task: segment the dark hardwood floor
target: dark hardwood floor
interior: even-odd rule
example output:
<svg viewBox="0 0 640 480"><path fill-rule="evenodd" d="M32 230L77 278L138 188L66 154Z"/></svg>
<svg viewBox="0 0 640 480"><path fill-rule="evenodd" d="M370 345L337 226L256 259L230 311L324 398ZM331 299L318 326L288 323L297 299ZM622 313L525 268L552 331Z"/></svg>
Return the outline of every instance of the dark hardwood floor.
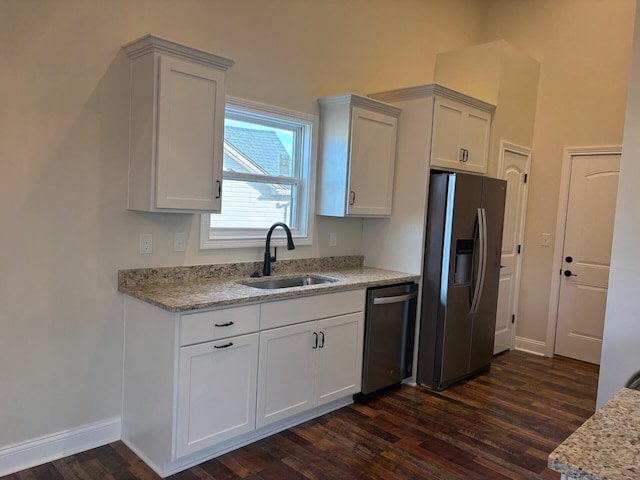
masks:
<svg viewBox="0 0 640 480"><path fill-rule="evenodd" d="M207 462L171 477L175 480L219 479L559 479L559 475L545 468L548 454L594 412L599 367L560 357L549 359L518 352L507 352L496 357L490 372L475 377L438 393L423 388L397 387ZM155 474L120 441L8 476L2 480L109 479L158 479Z"/></svg>

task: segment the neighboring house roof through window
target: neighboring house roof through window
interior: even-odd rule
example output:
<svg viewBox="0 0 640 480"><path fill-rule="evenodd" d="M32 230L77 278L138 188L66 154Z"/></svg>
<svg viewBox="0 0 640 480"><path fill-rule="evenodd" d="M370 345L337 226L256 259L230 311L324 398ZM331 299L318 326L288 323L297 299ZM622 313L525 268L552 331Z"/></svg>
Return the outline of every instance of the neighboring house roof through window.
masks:
<svg viewBox="0 0 640 480"><path fill-rule="evenodd" d="M283 174L282 167L282 159L290 157L276 133L272 130L256 130L230 126L225 126L225 142L238 151L252 162L266 174L274 176L278 176Z"/></svg>

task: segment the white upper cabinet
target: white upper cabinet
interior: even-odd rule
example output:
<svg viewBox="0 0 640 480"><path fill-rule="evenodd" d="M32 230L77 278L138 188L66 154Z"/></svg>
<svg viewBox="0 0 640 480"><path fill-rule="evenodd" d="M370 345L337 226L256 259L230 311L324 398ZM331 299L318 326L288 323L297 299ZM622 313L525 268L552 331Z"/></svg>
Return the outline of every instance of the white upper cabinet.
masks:
<svg viewBox="0 0 640 480"><path fill-rule="evenodd" d="M224 86L226 70L235 63L231 60L156 37L148 35L123 47L130 60L130 116L128 209L157 212L220 212L225 95Z"/></svg>
<svg viewBox="0 0 640 480"><path fill-rule="evenodd" d="M344 94L319 99L321 128L320 135L321 152L319 174L317 213L321 215L361 217L390 216L391 212L397 129L397 124L401 109L378 101L352 94Z"/></svg>
<svg viewBox="0 0 640 480"><path fill-rule="evenodd" d="M487 166L490 136L491 112L477 108L444 97L436 97L434 104L433 134L431 160L431 166L445 169L461 170L485 174L487 170Z"/></svg>

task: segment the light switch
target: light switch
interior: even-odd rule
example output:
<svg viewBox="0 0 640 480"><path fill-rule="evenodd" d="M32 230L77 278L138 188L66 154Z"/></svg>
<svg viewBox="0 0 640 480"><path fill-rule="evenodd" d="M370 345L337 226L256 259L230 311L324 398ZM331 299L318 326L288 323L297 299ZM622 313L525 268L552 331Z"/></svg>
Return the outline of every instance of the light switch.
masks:
<svg viewBox="0 0 640 480"><path fill-rule="evenodd" d="M549 247L551 244L551 234L549 233L542 233L542 238L541 245L547 247Z"/></svg>

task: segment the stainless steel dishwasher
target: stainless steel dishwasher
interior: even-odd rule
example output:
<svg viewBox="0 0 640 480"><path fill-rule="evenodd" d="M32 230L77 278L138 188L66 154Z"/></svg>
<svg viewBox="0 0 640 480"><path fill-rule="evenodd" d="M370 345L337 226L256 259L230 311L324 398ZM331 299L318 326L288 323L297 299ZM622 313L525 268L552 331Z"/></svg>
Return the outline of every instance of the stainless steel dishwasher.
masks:
<svg viewBox="0 0 640 480"><path fill-rule="evenodd" d="M414 283L405 283L390 286L372 287L367 290L367 303L366 307L362 393L367 394L399 382L412 374L412 367L418 285Z"/></svg>

